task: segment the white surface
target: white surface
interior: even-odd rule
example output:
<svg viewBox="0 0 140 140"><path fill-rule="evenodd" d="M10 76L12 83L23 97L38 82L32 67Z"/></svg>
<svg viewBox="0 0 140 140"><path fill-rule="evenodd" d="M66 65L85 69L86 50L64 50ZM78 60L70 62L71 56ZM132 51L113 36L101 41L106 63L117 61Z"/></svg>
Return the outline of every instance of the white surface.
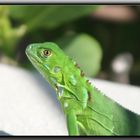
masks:
<svg viewBox="0 0 140 140"><path fill-rule="evenodd" d="M45 83L43 80L39 79L40 77L28 71L13 67L4 65L0 65L0 130L2 130L13 135L66 135L67 131L65 123L63 114L57 106L60 104L55 103L55 99L52 94L54 94L51 90L47 90L50 88Z"/></svg>
<svg viewBox="0 0 140 140"><path fill-rule="evenodd" d="M109 97L111 98L120 104L124 107L138 114L140 114L140 87L133 86L122 84L110 82L108 81L100 80L94 79L96 80L91 80L93 84L105 94Z"/></svg>
<svg viewBox="0 0 140 140"><path fill-rule="evenodd" d="M6 65L0 64L0 130L1 130L13 135L67 135L67 131L64 116L56 99L55 94L48 85L39 74L27 71L27 70ZM95 79L93 83L97 87L106 93L107 95L126 107L140 114L140 105L139 101L140 97L140 88L131 86L116 84L110 83L112 82L103 81Z"/></svg>

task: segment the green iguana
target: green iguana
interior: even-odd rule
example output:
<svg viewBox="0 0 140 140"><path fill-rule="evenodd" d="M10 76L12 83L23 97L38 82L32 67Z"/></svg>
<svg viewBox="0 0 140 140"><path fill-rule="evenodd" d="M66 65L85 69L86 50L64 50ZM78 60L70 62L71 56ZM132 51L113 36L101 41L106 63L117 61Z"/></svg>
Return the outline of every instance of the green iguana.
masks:
<svg viewBox="0 0 140 140"><path fill-rule="evenodd" d="M140 135L140 116L128 110L121 106L117 103L100 92L97 88L93 87L89 81L84 75L84 74L80 69L75 61L70 58L54 43L48 42L44 43L37 43L29 45L26 50L26 53L29 59L36 68L50 84L56 91L57 98L61 104L63 110L66 117L67 122L67 126L69 135L100 135L98 136L112 135L116 136L121 135Z"/></svg>

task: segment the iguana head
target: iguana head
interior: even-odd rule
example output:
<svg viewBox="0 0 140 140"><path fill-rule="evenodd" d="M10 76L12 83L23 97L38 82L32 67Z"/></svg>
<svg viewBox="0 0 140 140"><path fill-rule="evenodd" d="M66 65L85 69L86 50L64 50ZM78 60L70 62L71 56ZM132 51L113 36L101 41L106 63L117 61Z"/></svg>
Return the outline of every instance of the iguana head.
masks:
<svg viewBox="0 0 140 140"><path fill-rule="evenodd" d="M54 43L48 42L46 43L37 43L29 45L26 50L26 53L29 59L32 63L39 71L43 76L44 77L49 81L52 86L53 83L53 86L57 83L55 82L60 83L62 80L62 69L64 66L64 64L66 57L62 50Z"/></svg>

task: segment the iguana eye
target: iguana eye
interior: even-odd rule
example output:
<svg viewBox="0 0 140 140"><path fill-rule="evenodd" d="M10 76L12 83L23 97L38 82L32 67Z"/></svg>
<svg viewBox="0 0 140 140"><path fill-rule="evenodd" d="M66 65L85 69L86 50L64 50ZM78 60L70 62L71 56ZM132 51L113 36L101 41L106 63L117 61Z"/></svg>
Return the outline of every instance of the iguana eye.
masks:
<svg viewBox="0 0 140 140"><path fill-rule="evenodd" d="M46 48L43 52L43 56L47 57L51 55L51 50L47 49Z"/></svg>

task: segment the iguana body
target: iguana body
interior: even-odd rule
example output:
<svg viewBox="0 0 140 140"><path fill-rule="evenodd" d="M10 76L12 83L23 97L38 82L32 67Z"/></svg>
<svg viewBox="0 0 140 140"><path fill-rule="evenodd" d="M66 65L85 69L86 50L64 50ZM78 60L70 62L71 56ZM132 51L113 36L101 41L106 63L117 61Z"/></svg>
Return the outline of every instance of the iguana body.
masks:
<svg viewBox="0 0 140 140"><path fill-rule="evenodd" d="M64 112L67 120L68 131L70 135L140 135L140 116L124 108L115 102L104 95L94 87L93 87L75 62L67 56L64 53L56 44L48 42L49 43L38 43L29 45L26 50L26 54L32 63L56 91L56 94Z"/></svg>

